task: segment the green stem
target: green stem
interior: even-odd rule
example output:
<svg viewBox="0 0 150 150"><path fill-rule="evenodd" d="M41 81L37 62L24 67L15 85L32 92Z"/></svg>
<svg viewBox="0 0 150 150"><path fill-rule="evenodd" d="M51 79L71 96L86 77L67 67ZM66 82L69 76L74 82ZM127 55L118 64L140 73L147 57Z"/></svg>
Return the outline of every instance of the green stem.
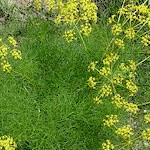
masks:
<svg viewBox="0 0 150 150"><path fill-rule="evenodd" d="M150 100L149 102L147 102L137 105L140 106L146 105L150 104Z"/></svg>
<svg viewBox="0 0 150 150"><path fill-rule="evenodd" d="M141 61L137 64L135 65L138 66L150 58L150 56L147 57Z"/></svg>
<svg viewBox="0 0 150 150"><path fill-rule="evenodd" d="M74 24L75 27L77 31L82 42L85 49L85 51L87 51L87 47L83 38L83 37L80 32L76 24Z"/></svg>

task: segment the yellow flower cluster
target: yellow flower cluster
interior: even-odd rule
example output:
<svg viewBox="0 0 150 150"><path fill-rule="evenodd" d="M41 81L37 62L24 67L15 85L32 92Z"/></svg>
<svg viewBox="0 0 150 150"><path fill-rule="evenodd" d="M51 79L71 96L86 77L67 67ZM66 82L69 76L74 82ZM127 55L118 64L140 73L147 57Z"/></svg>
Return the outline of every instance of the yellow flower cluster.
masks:
<svg viewBox="0 0 150 150"><path fill-rule="evenodd" d="M142 135L143 140L145 140L150 141L150 128L148 128L143 131L141 137Z"/></svg>
<svg viewBox="0 0 150 150"><path fill-rule="evenodd" d="M2 149L7 150L15 150L17 148L17 144L16 143L13 139L12 137L8 136L1 136L0 139L0 150L4 150Z"/></svg>
<svg viewBox="0 0 150 150"><path fill-rule="evenodd" d="M7 38L7 42L5 44L2 40L1 38L0 41L0 45L1 43L0 48L0 56L1 66L3 71L8 73L11 72L12 68L8 60L9 57L9 60L12 56L14 59L22 59L22 56L21 51L16 48L17 44L16 40L12 37L11 36Z"/></svg>
<svg viewBox="0 0 150 150"><path fill-rule="evenodd" d="M13 37L8 37L8 40L15 48L17 43L16 41Z"/></svg>
<svg viewBox="0 0 150 150"><path fill-rule="evenodd" d="M4 60L1 64L2 70L5 72L10 73L12 69L12 68L8 61Z"/></svg>
<svg viewBox="0 0 150 150"><path fill-rule="evenodd" d="M34 0L34 6L36 10L40 10L41 8L41 0Z"/></svg>
<svg viewBox="0 0 150 150"><path fill-rule="evenodd" d="M145 114L144 116L144 120L145 118L146 123L150 123L150 114Z"/></svg>
<svg viewBox="0 0 150 150"><path fill-rule="evenodd" d="M130 102L130 103L124 100L120 95L121 94L115 94L112 98L113 102L112 100L112 104L116 105L116 107L120 108L124 108L126 111L131 113L136 114L139 109L137 105L133 103Z"/></svg>
<svg viewBox="0 0 150 150"><path fill-rule="evenodd" d="M125 15L123 16L131 21L138 21L139 23L146 24L149 26L150 26L150 20L149 16L150 8L146 5L143 4L137 5L133 3L131 4L129 4L125 6L124 7L119 9L118 13L122 15Z"/></svg>
<svg viewBox="0 0 150 150"><path fill-rule="evenodd" d="M96 68L96 64L99 62L97 61L93 62L92 61L88 67L88 71L91 72L89 71L94 71Z"/></svg>
<svg viewBox="0 0 150 150"><path fill-rule="evenodd" d="M112 34L116 36L120 34L122 31L122 27L120 23L112 25Z"/></svg>
<svg viewBox="0 0 150 150"><path fill-rule="evenodd" d="M106 115L106 119L102 120L104 121L104 125L108 126L109 127L115 125L115 123L119 122L118 117L119 116L115 115L111 114L112 115Z"/></svg>
<svg viewBox="0 0 150 150"><path fill-rule="evenodd" d="M124 49L125 47L124 41L118 38L116 38L114 42L114 44L118 46L119 48Z"/></svg>
<svg viewBox="0 0 150 150"><path fill-rule="evenodd" d="M0 47L0 57L1 59L5 59L6 55L7 57L8 51L8 46L4 44L1 46Z"/></svg>
<svg viewBox="0 0 150 150"><path fill-rule="evenodd" d="M116 84L122 84L122 82L124 79L122 75L120 74L116 74L118 75L114 75L113 78L113 83Z"/></svg>
<svg viewBox="0 0 150 150"><path fill-rule="evenodd" d="M113 144L108 140L105 141L107 142L102 143L102 150L113 150L115 148Z"/></svg>
<svg viewBox="0 0 150 150"><path fill-rule="evenodd" d="M108 23L111 24L113 23L116 16L115 14L113 15L112 16L108 18Z"/></svg>
<svg viewBox="0 0 150 150"><path fill-rule="evenodd" d="M115 130L116 134L120 135L123 139L128 139L134 134L133 131L133 130L130 125L125 125L127 126L124 126L120 128L119 127L116 131Z"/></svg>
<svg viewBox="0 0 150 150"><path fill-rule="evenodd" d="M141 42L145 45L143 46L149 46L150 44L150 35L147 34L141 38Z"/></svg>
<svg viewBox="0 0 150 150"><path fill-rule="evenodd" d="M112 62L114 62L119 59L119 56L118 55L114 53L110 53L110 55L109 53L103 61L103 64L106 65L111 65Z"/></svg>
<svg viewBox="0 0 150 150"><path fill-rule="evenodd" d="M103 102L100 98L96 97L94 99L93 97L94 103L99 104L103 104Z"/></svg>
<svg viewBox="0 0 150 150"><path fill-rule="evenodd" d="M108 81L106 85L106 83L100 83L102 84L102 86L100 86L99 94L100 92L100 98L111 96L114 92L114 96L112 98L112 104L113 104L118 108L122 108L131 113L136 114L139 109L137 105L133 103L128 102L128 101L121 97L121 95L117 93L116 86L120 86L120 87L125 89L126 91L128 88L128 93L124 93L124 96L132 96L136 94L138 90L138 88L134 82L135 78L136 63L132 60L128 60L128 65L127 65L124 63L118 64L116 72L113 67L113 64L111 67L112 62L114 62L119 59L119 57L118 55L114 53L110 53L110 54L106 56L107 57L103 59L104 68L103 66L99 71L96 67L96 66L98 62L91 62L89 66L88 67L89 70L96 71L105 78L105 80L104 82L107 80ZM88 85L93 88L95 88L96 82L95 83L95 78L91 77L90 77L88 81ZM97 103L102 103L100 102L99 102L98 98L96 98L95 101Z"/></svg>
<svg viewBox="0 0 150 150"><path fill-rule="evenodd" d="M111 74L111 71L109 67L102 67L99 72L101 75L107 76Z"/></svg>
<svg viewBox="0 0 150 150"><path fill-rule="evenodd" d="M95 89L96 84L95 80L97 80L93 77L91 77L88 79L88 83L89 87Z"/></svg>
<svg viewBox="0 0 150 150"><path fill-rule="evenodd" d="M131 39L133 39L135 36L135 30L133 28L129 28L124 31L125 33L125 37Z"/></svg>
<svg viewBox="0 0 150 150"><path fill-rule="evenodd" d="M122 98L120 94L116 93L112 98L113 102L112 100L112 104L113 104L117 105L115 106L119 108L123 107L123 104L125 100Z"/></svg>
<svg viewBox="0 0 150 150"><path fill-rule="evenodd" d="M83 25L82 23L80 31L83 35L88 36L89 36L92 30L91 24L87 23L86 23Z"/></svg>
<svg viewBox="0 0 150 150"><path fill-rule="evenodd" d="M123 108L127 111L132 113L134 114L138 113L136 112L140 110L139 109L137 105L136 104L129 102L131 103L124 101L123 106Z"/></svg>
<svg viewBox="0 0 150 150"><path fill-rule="evenodd" d="M13 49L11 52L11 53L15 60L16 59L22 59L22 55L20 50L16 49Z"/></svg>
<svg viewBox="0 0 150 150"><path fill-rule="evenodd" d="M51 15L54 14L53 16L55 16L54 21L58 26L60 23L64 23L63 24L71 27L73 31L75 29L74 26L75 26L78 28L77 33L78 31L81 33L86 36L90 36L89 35L91 32L92 28L91 24L97 22L97 11L98 9L95 3L91 0L64 0L66 1L60 0L57 1L53 0L43 0L42 4L40 0L34 0L34 4L36 9L38 10L42 8L46 9L47 12L51 13ZM70 43L73 40L69 40ZM67 37L65 36L64 36L65 38ZM73 39L74 41L74 38ZM68 39L67 40L68 42Z"/></svg>
<svg viewBox="0 0 150 150"><path fill-rule="evenodd" d="M130 96L132 96L137 93L138 89L138 87L130 80L126 80L126 85L127 89L129 89L131 93Z"/></svg>
<svg viewBox="0 0 150 150"><path fill-rule="evenodd" d="M69 43L76 39L74 35L76 34L72 31L74 30L68 30L67 32L66 30L63 36L66 40L68 43Z"/></svg>
<svg viewBox="0 0 150 150"><path fill-rule="evenodd" d="M100 96L102 97L106 97L112 94L112 89L110 85L103 85L102 87L101 85L100 92L101 93Z"/></svg>

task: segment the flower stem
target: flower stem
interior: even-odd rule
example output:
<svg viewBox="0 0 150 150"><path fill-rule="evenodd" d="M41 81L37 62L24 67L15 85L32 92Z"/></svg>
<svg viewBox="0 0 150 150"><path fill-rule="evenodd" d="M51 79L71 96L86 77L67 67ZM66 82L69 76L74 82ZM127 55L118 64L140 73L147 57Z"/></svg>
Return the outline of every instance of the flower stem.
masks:
<svg viewBox="0 0 150 150"><path fill-rule="evenodd" d="M137 64L135 65L138 66L150 58L150 56L147 57L141 61Z"/></svg>

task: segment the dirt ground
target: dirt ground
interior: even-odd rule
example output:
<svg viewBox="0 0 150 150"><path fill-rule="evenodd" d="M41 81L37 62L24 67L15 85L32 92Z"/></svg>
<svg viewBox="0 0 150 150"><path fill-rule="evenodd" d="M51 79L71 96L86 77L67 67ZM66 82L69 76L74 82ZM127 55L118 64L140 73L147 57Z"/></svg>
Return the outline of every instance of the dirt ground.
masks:
<svg viewBox="0 0 150 150"><path fill-rule="evenodd" d="M14 3L18 5L24 5L25 6L32 2L34 0L8 0L9 3Z"/></svg>

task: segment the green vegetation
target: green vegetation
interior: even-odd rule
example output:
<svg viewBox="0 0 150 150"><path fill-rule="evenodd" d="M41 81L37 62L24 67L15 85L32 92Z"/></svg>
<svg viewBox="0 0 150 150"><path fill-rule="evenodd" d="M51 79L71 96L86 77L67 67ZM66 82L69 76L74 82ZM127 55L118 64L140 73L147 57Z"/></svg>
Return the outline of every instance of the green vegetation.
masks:
<svg viewBox="0 0 150 150"><path fill-rule="evenodd" d="M8 135L14 138L17 144L17 150L24 150L96 150L101 149L101 144L111 136L112 143L120 142L119 139L113 131L103 125L103 120L106 115L115 114L121 118L122 125L128 121L125 119L129 116L123 110L114 109L107 99L103 105L98 105L92 102L96 94L96 91L89 88L87 81L91 75L88 71L88 65L93 61L98 61L100 66L102 66L102 59L104 59L106 54L112 50L106 49L113 37L110 28L102 23L106 21L103 21L95 24L90 35L90 36L83 38L86 44L87 50L84 49L84 45L80 39L68 44L62 37L63 32L61 28L57 27L52 21L42 20L38 17L33 19L29 19L24 22L16 21L9 21L0 25L0 35L2 38L6 38L11 35L18 41L19 48L22 52L22 60L12 62L13 70L11 73L6 73L1 70L0 103L0 135ZM133 98L132 102L139 103L149 102L150 96L150 90L149 79L150 75L149 68L149 59L137 67L137 84L140 88L139 92ZM142 51L142 47L138 42L133 45L129 41L125 49L119 53L121 61L132 59L139 62L148 56L147 51ZM149 105L142 105L140 108L149 112L150 108ZM140 113L138 119L134 118L141 124L142 122L140 118L144 113ZM128 48L132 46L132 52L130 48Z"/></svg>

